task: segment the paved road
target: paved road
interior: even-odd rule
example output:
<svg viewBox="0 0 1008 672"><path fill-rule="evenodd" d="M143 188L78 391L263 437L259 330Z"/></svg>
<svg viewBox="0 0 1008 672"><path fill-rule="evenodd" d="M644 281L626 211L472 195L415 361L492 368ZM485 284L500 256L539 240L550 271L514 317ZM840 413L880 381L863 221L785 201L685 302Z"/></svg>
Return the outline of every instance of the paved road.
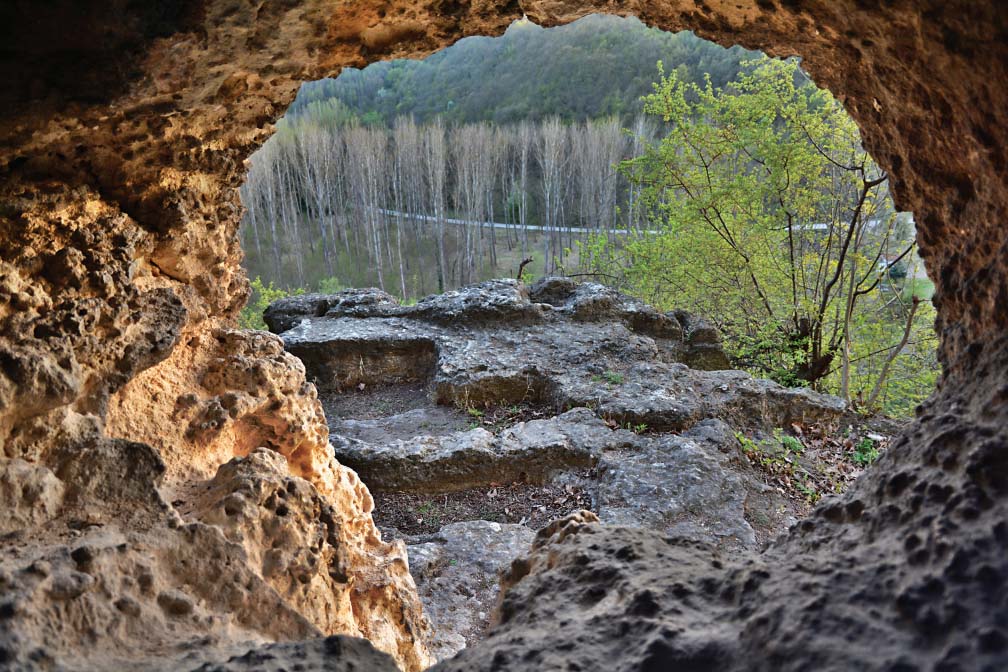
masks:
<svg viewBox="0 0 1008 672"><path fill-rule="evenodd" d="M452 218L444 218L446 224L475 226L482 225L497 229L519 228L518 225L496 222L482 222ZM402 213L389 209L378 209L381 213L392 216L423 221L437 221L436 217L429 215L422 215L410 213ZM595 229L580 227L561 227L564 232L581 233L598 233ZM638 232L634 230L624 229L606 229L605 233L624 235ZM523 228L529 231L545 231L552 230L547 227L535 225L528 225ZM642 233L657 234L658 230L646 230Z"/></svg>

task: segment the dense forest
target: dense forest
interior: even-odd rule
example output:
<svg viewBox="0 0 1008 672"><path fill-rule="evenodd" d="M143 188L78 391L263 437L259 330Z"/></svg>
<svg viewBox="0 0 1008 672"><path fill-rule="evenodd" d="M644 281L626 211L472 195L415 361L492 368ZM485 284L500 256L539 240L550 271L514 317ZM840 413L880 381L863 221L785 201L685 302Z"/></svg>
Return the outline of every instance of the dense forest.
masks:
<svg viewBox="0 0 1008 672"><path fill-rule="evenodd" d="M759 55L738 47L725 49L686 32L672 34L648 27L635 18L594 15L558 28L544 29L526 20L515 22L500 38L468 37L422 61L398 60L373 64L361 70L347 69L337 78L305 83L287 114L293 117L304 113L319 101L338 101L365 122L391 125L398 116L409 116L422 123L437 117L447 124L480 122L512 123L556 117L569 122L613 116L629 119L641 111L641 96L650 93L655 77L655 65L660 59L685 79L701 83L708 75L715 87L722 87L737 76L741 62Z"/></svg>
<svg viewBox="0 0 1008 672"><path fill-rule="evenodd" d="M640 189L617 171L618 163L635 155L655 130L641 117L633 134L626 133L616 117L565 125L557 118L499 126L482 123L446 126L439 120L421 125L401 116L391 128L355 124L329 125L302 116L284 126L256 156L241 195L247 210L243 232L251 275L271 278L282 286L297 287L375 285L409 299L502 274L513 275L523 260L529 274L551 273L577 263L571 256L593 235L619 236L642 231L642 210L634 204Z"/></svg>
<svg viewBox="0 0 1008 672"><path fill-rule="evenodd" d="M794 61L777 61L736 48L727 50L684 33L671 35L648 29L636 20L590 17L560 29L545 30L524 21L513 25L502 38L465 40L426 60L385 63L305 86L270 140L254 157L241 197L247 209L241 233L255 292L245 326L256 326L265 303L290 291L332 291L347 286L378 286L407 300L491 277L564 273L599 279L666 309L683 308L704 314L718 324L735 365L789 385L807 385L839 394L857 407L904 415L930 390L938 373L929 283L916 255L912 215L894 211L886 176L861 146L858 130L837 101L811 83Z"/></svg>

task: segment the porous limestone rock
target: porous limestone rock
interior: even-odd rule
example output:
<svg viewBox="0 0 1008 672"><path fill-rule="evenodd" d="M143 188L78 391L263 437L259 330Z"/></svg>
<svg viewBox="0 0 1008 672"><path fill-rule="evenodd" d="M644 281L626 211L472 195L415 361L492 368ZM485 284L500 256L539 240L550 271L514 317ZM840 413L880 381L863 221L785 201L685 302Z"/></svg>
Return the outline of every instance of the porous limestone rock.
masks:
<svg viewBox="0 0 1008 672"><path fill-rule="evenodd" d="M185 511L190 509L197 482L213 477L219 465L263 446L283 455L291 476L303 477L331 508L330 534L336 539L341 561L355 586L351 588L316 577L311 584L324 583L307 598L298 598L296 592L284 593L321 634L353 634L368 637L406 669L420 669L428 662L422 612L401 546L383 543L369 515L374 505L366 487L353 471L337 462L330 447L324 415L312 385L306 383L302 363L283 350L282 342L270 333L217 329L190 338L172 354L171 366L152 369L138 376L113 398L108 426L118 433L139 437L160 449L168 466L163 490ZM152 396L170 401L138 413L137 403ZM252 560L255 572L265 572L265 566ZM255 514L269 516L270 509L254 508ZM253 547L248 548L250 560L258 556ZM213 519L218 526L235 521Z"/></svg>
<svg viewBox="0 0 1008 672"><path fill-rule="evenodd" d="M38 526L43 524L57 515L62 506L65 492L65 485L46 467L19 459L0 459L0 510L3 514L0 518L0 535L20 529Z"/></svg>
<svg viewBox="0 0 1008 672"><path fill-rule="evenodd" d="M57 431L35 434L35 448L21 455L41 459L37 464L18 457L3 459L0 493L11 505L4 532L11 532L6 548L29 564L48 561L70 532L87 542L100 531L128 540L139 534L145 541L123 547L129 561L108 563L107 575L92 582L72 573L60 578L54 591L43 588L21 591L9 638L0 643L18 665L29 665L36 659L69 669L113 669L132 664L157 668L159 650L177 651L203 636L207 656L227 653L230 645L343 633L366 637L392 656L403 669L419 670L428 664L425 621L401 544L383 544L371 518L372 498L355 474L334 459L322 410L298 360L283 351L281 340L268 333L216 329L185 337L162 363L139 374L104 400L105 431L141 440L105 439L96 417L64 408ZM191 560L203 552L219 553L230 569L221 578L246 586L240 595L195 596L187 586L197 577ZM260 501L253 501L234 518L216 515L213 496L229 489L232 503L246 493L262 492L279 483L278 492L292 484L298 506L288 505L289 521ZM127 579L133 565L150 567L159 590L147 602L131 592L121 595L105 585ZM182 618L188 623L148 629L118 627L122 612L134 619ZM89 618L63 618L49 607L53 599L67 600L81 598ZM295 548L278 553L272 544L312 540L312 529L326 544L303 557ZM233 620L236 599L279 615L273 622L249 615ZM210 484L218 466L259 446L279 452L259 451L249 464L227 465ZM197 536L177 532L180 511L201 531ZM74 659L82 637L91 637L96 655ZM307 516L317 527L293 524ZM87 635L98 626L106 636Z"/></svg>
<svg viewBox="0 0 1008 672"><path fill-rule="evenodd" d="M277 453L263 449L224 465L214 480L197 487L192 502L177 501L177 510L156 496L164 466L150 446L103 439L56 472L71 488L66 498L74 500L73 517L64 516L44 523L45 545L23 527L6 536L8 552L0 562L3 632L0 636L0 656L18 669L35 665L71 670L116 669L181 669L180 659L199 661L225 657L241 645L343 632L366 638L391 654L403 669L421 670L429 661L424 637L427 628L408 569L403 543L379 544L370 516L359 512L357 520L348 520L348 513L364 509L360 502L343 502L339 511L306 480L290 476L286 461ZM402 631L417 633L408 641L413 650L403 647ZM370 535L370 549L358 540ZM86 473L66 473L83 467Z"/></svg>
<svg viewBox="0 0 1008 672"><path fill-rule="evenodd" d="M63 508L56 515L33 528L21 527L4 536L5 551L0 560L0 660L16 669L158 669L170 666L165 659L196 649L204 657L226 652L233 643L255 644L286 637L305 638L323 633L281 598L248 563L243 548L227 540L220 528L195 521L186 523L157 492L166 468L155 451L145 444L94 437L56 464L54 472L66 488Z"/></svg>
<svg viewBox="0 0 1008 672"><path fill-rule="evenodd" d="M364 640L341 635L336 635L323 639L278 643L250 650L221 662L208 662L193 668L191 672L287 672L291 670L324 670L328 672L400 672L394 660Z"/></svg>
<svg viewBox="0 0 1008 672"><path fill-rule="evenodd" d="M915 212L921 251L935 284L944 381L915 424L840 502L825 502L775 549L734 570L699 547L670 544L641 532L593 530L585 556L611 555L661 600L673 599L680 616L660 623L646 594L621 617L583 618L598 604L586 589L584 611L541 613L559 603L554 577L573 592L574 577L614 583L611 568L587 573L557 554L556 572L515 584L509 621L524 613L528 625L497 652L505 634L463 654L469 669L548 657L562 667L581 657L588 670L610 650L668 665L678 657L702 668L997 668L1004 659L1005 491L1007 341L1008 214L1008 106L1000 83L1008 79L1008 17L995 0L943 3L747 0L726 3L644 0L620 4L555 0L450 4L320 0L247 4L226 0L143 3L114 0L104 3L4 3L0 140L0 437L3 455L51 470L68 490L88 490L59 476L65 458L86 442L101 453L102 439L124 439L111 453L129 454L131 442L149 443L165 463L167 489L181 493L232 457L220 443L221 460L206 458L170 419L178 401L212 397L187 372L204 370L203 346L216 330L230 326L248 291L236 235L243 162L268 136L301 82L379 59L423 55L469 34L499 34L523 12L539 24L556 25L597 10L636 14L651 25L803 59L803 67L842 101L860 127L865 145L888 174L898 207ZM0 612L3 619L4 657L27 669L52 667L40 642L59 655L122 655L117 664L84 663L91 669L128 668L149 644L167 669L179 669L163 652L183 641L198 649L206 629L163 629L154 607L144 608L114 642L103 634L117 628L113 611L46 608L47 588ZM82 498L51 521L48 507L0 547L5 567L37 554L39 575L48 571L43 555L71 552L69 532L87 534L100 514L109 528L144 508ZM304 626L238 569L232 585L249 587L241 629L272 640L306 636ZM177 591L184 559L224 535L219 531L139 551L148 564L155 555ZM90 601L100 585L77 577L59 581L54 593ZM729 620L714 602L695 597L702 592L729 601ZM108 486L107 493L152 489L142 484ZM336 467L317 482L350 478ZM133 576L115 564L108 578ZM113 394L120 411L107 413ZM633 545L637 560L619 550ZM137 613L127 599L121 613Z"/></svg>
<svg viewBox="0 0 1008 672"><path fill-rule="evenodd" d="M508 570L512 561L527 554L535 533L526 526L478 520L447 524L435 535L410 538L408 548L411 569L432 628L432 652L437 660L444 660L481 639L489 623L497 602L501 576Z"/></svg>
<svg viewBox="0 0 1008 672"><path fill-rule="evenodd" d="M351 526L366 528L370 520L362 514L358 521L345 522L348 511L363 510L363 505L339 511L307 481L290 475L287 461L279 453L260 448L245 458L237 458L222 466L215 477L193 495L191 517L220 528L228 539L244 548L248 563L290 605L324 633L342 633L367 638L379 649L396 653L396 658L408 668L424 664L426 653L418 636L412 651L403 649L401 631L423 633L427 625L415 603L413 584L406 572L406 558L401 544L386 544L386 572L373 572L374 559L365 556L344 529ZM401 614L390 614L384 606L391 604L405 605Z"/></svg>

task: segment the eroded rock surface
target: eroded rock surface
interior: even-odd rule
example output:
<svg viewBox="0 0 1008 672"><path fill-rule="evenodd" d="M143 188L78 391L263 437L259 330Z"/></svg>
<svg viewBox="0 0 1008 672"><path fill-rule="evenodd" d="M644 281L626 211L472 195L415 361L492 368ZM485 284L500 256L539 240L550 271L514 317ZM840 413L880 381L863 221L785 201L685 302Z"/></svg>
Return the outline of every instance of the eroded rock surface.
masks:
<svg viewBox="0 0 1008 672"><path fill-rule="evenodd" d="M425 608L436 636L432 640L432 652L439 661L449 658L467 646L471 646L482 639L497 602L501 576L508 570L513 560L527 554L535 533L526 526L477 520L454 523L442 527L438 534L427 537L410 538L408 548L411 571L416 581Z"/></svg>
<svg viewBox="0 0 1008 672"><path fill-rule="evenodd" d="M338 459L355 470L373 490L448 492L496 482L524 481L542 484L558 471L594 466L604 450L623 446L631 440L621 433L614 433L588 409L579 408L550 419L523 422L506 429L496 436L482 427L441 437L424 436L420 427L416 428L418 435L410 439L381 443L370 443L334 436L333 441Z"/></svg>
<svg viewBox="0 0 1008 672"><path fill-rule="evenodd" d="M399 306L390 301L357 300L357 295L371 296L375 290L351 290L329 297L282 299L266 310L267 322L277 328L294 325L282 333L286 349L303 361L321 391L336 392L357 386L424 380L432 382L437 403L473 407L489 404L507 405L531 401L565 407L585 406L616 422L662 430L683 430L707 417L728 417L765 426L785 426L793 422L810 422L835 416L845 408L841 400L800 389L788 389L737 371L701 371L677 360L716 359L710 352L721 352L709 327L704 327L703 350L696 353L686 339L678 317L659 312L603 286L549 278L530 288L515 280L496 280L420 300L415 306ZM329 306L320 318L315 305ZM690 316L694 330L704 322ZM297 321L296 310L307 310ZM343 314L347 304L352 315Z"/></svg>
<svg viewBox="0 0 1008 672"><path fill-rule="evenodd" d="M0 632L0 658L19 669L172 669L229 656L242 646L340 633L367 637L405 669L419 670L428 664L427 626L401 543L383 543L371 518L372 498L355 474L334 459L321 407L299 361L283 351L281 340L267 333L217 329L187 336L164 361L139 374L104 400L104 432L135 437L134 441L104 438L99 417L64 407L57 410L62 421L23 444L24 434L4 445L17 456L0 460L0 500L5 508L0 575L4 627Z"/></svg>
<svg viewBox="0 0 1008 672"><path fill-rule="evenodd" d="M663 534L709 542L751 547L756 544L756 535L746 516L747 484L743 476L728 466L722 454L702 447L687 434L665 436L640 440L628 450L607 452L598 466L598 478L588 483L599 517L603 523L648 528ZM761 511L762 516L769 517L770 511Z"/></svg>
<svg viewBox="0 0 1008 672"><path fill-rule="evenodd" d="M184 533L156 522L164 512L151 477L160 458L167 491L183 492L235 455L221 438L207 458L195 439L177 438L191 422L172 422L177 400L216 398L188 373L204 371L213 331L231 326L248 287L239 265L237 189L246 159L267 137L301 82L381 58L423 55L469 34L497 34L524 12L544 26L566 22L593 11L614 11L611 3L535 0L518 3L420 4L409 0L243 4L227 0L139 3L116 0L106 3L5 3L0 9L4 38L0 122L0 429L3 459L29 462L31 486L4 489L25 526L2 538L4 598L21 595L19 606L0 609L3 656L21 667L46 669L60 655L89 669L134 667L153 645L161 668L179 669L164 651L185 642L202 650L208 625L166 629L156 598L122 602L131 630L105 604L104 584L74 575L66 559L78 539L121 530L129 558L152 568L153 581L183 592L203 581L180 570L196 548L233 559L237 578L223 585L262 586L210 527ZM999 2L909 3L748 0L726 3L644 0L618 6L663 29L694 29L700 36L803 58L803 66L842 101L860 126L866 146L889 174L899 209L915 211L922 254L937 285L943 387L902 441L841 502L826 503L762 561L755 557L744 567L719 567L707 551L634 532L597 529L581 556L576 533L551 574L540 570L518 584L500 638L465 653L466 669L548 661L561 668L579 657L589 669L609 651L662 666L682 659L697 667L998 669L1004 657L1005 500L1006 332L1008 108L1001 83L1008 78L1008 18ZM236 639L303 637L304 625L266 592L254 589L234 619ZM616 619L591 599L616 584L630 590L647 580L659 609L645 596ZM597 593L586 591L583 611L544 613L560 602L540 598L610 577ZM131 570L116 559L106 577L123 577L109 594L130 590ZM311 645L291 645L307 666L322 666ZM281 447L289 451L306 440L294 422ZM110 456L92 476L80 453ZM603 563L596 577L577 568L584 557ZM170 592L163 601L174 612L185 612L185 600ZM346 482L348 472L335 470L310 482ZM291 391L301 408L314 404L306 388ZM6 473L26 474L21 462L3 465ZM630 563L615 581L611 563ZM46 470L64 483L61 499ZM208 591L207 604L231 606ZM108 414L113 394L122 411ZM638 558L619 557L628 544ZM123 393L146 370L148 379Z"/></svg>
<svg viewBox="0 0 1008 672"><path fill-rule="evenodd" d="M224 662L204 663L191 672L287 672L291 670L325 670L329 672L397 672L399 668L390 656L376 649L368 641L341 635L320 639L273 644L234 655Z"/></svg>
<svg viewBox="0 0 1008 672"><path fill-rule="evenodd" d="M405 579L405 555L400 544L386 544L385 572L374 572L375 558L365 556L353 541L356 531L347 533L346 510L340 511L308 481L290 475L286 459L278 453L260 448L245 458L238 458L222 466L214 478L196 493L191 516L221 529L227 538L244 549L248 562L292 608L305 615L323 633L345 633L367 638L380 649L394 653L399 661L415 666L427 654L418 637L411 649L403 647L402 630L422 634L428 626L416 608L412 582ZM383 605L400 604L408 607L394 619ZM367 529L370 519L362 517L349 523Z"/></svg>
<svg viewBox="0 0 1008 672"><path fill-rule="evenodd" d="M807 391L789 390L736 371L701 371L667 359L687 351L684 322L723 357L716 332L701 320L682 314L663 314L601 286L550 277L528 289L515 281L495 281L424 299L415 307L402 307L379 290L348 290L336 295L281 300L267 310L272 323L292 327L282 334L287 348L305 358L308 376L318 381L332 413L333 444L338 461L353 468L372 491L405 507L388 516L408 529L450 517L437 533L418 537L391 526L385 532L408 542L410 565L432 626L432 651L442 661L482 638L496 599L498 575L526 553L534 531L526 524L545 510L552 514L543 522L571 513L569 494L587 493L589 504L604 523L642 529L653 535L703 542L729 553L744 552L782 531L789 504L769 494L743 454L735 428L756 427L768 432L782 423L835 419L843 408L838 400ZM515 484L558 492L536 508L502 505L509 524L478 519L484 503L463 504L470 498L493 500ZM507 396L514 389L500 380L534 375L540 387L532 400ZM453 432L427 433L427 426L438 412L479 426ZM509 413L535 412L543 418L485 423L484 413L497 416L502 404L514 404ZM409 349L411 341L429 358L426 381L418 381ZM599 360L612 343L638 338L607 364L621 369L601 368ZM466 404L445 403L446 379L468 391ZM561 409L592 392L592 407ZM383 357L392 342L403 349L396 357ZM401 406L420 403L426 389L426 404L400 413ZM448 506L447 495L458 495L461 506ZM355 410L367 414L364 421L346 417ZM526 368L501 374L521 361ZM344 430L367 439L340 436ZM382 366L358 366L366 359Z"/></svg>

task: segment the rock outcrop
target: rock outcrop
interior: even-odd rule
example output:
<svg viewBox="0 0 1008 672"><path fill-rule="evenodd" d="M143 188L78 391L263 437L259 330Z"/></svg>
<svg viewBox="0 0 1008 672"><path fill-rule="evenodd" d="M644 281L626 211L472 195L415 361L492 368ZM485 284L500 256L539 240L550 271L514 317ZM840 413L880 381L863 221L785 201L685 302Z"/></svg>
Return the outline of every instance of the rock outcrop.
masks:
<svg viewBox="0 0 1008 672"><path fill-rule="evenodd" d="M441 437L419 434L413 438L382 443L367 443L335 436L333 442L339 460L354 469L372 490L447 492L498 482L524 481L542 484L558 471L595 466L604 451L626 444L627 438L614 433L588 409L579 408L550 419L524 422L508 428L496 436L485 429L478 428Z"/></svg>
<svg viewBox="0 0 1008 672"><path fill-rule="evenodd" d="M726 464L727 460L720 452L702 447L688 432L682 435L669 435L638 441L626 450L605 452L598 466L598 478L588 481L587 487L593 498L599 519L607 524L647 528L666 535L717 543L726 542L734 546L756 546L756 535L746 516L747 489L753 487L737 471ZM771 512L763 511L759 514L766 520ZM722 446L734 440L726 436Z"/></svg>
<svg viewBox="0 0 1008 672"><path fill-rule="evenodd" d="M482 639L498 596L498 577L527 552L534 531L529 522L571 513L570 496L582 492L602 523L647 530L648 534L707 543L728 553L757 548L758 540L778 533L791 504L773 495L750 466L736 432L744 427L778 433L782 422L836 421L845 407L838 399L808 391L788 390L737 371L702 371L668 360L687 352L684 323L699 334L709 361L721 353L717 331L693 316L660 313L603 286L552 278L528 288L516 281L493 281L424 299L415 306L403 306L374 288L280 300L267 309L270 323L281 328L286 347L306 362L306 375L317 382L333 433L332 441L338 460L354 469L370 489L398 507L382 530L409 543L410 566L432 626L432 651L441 662ZM504 517L519 524L482 520L482 514L499 515L500 507L484 507L478 501L499 499L503 488L539 488L536 507L503 504ZM403 533L429 521L442 525L435 534ZM434 434L455 421L479 426ZM532 379L525 389L506 382ZM563 410L584 397L589 405ZM653 425L629 423L640 418L652 419ZM520 420L524 411L541 417ZM365 412L365 421L346 415ZM466 389L461 400L451 389ZM460 503L449 507L448 494Z"/></svg>
<svg viewBox="0 0 1008 672"><path fill-rule="evenodd" d="M357 394L359 388L411 386L428 397L428 406L363 422L332 416L333 444L338 460L354 469L371 490L431 494L464 491L506 483L545 484L559 480L587 491L602 522L640 527L721 545L753 547L758 539L746 516L765 521L775 517L767 502L750 495L759 487L747 472L735 431L754 427L767 433L798 423L836 421L845 408L841 400L804 389L787 389L738 371L703 371L667 361L686 350L683 324L704 332L705 354L721 353L717 331L696 317L661 313L599 285L551 277L529 288L511 279L492 281L424 299L415 306L402 306L379 290L367 289L278 300L265 311L271 324L289 329L281 334L287 349L300 356L327 401ZM426 419L443 413L447 403L463 421L483 417L482 405L508 406L532 401L545 417L490 430L483 426L433 435L428 433ZM391 342L402 348L400 357L385 357ZM415 375L421 355L427 359L421 376ZM345 429L368 440L338 434Z"/></svg>
<svg viewBox="0 0 1008 672"><path fill-rule="evenodd" d="M5 3L0 9L4 86L0 93L0 456L5 535L0 543L0 661L20 668L178 667L179 646L195 657L246 640L281 640L310 636L314 627L281 600L218 527L179 518L173 503L235 456L226 443L248 425L296 428L273 439L282 455L322 444L320 411L302 432L295 411L315 406L309 387L278 385L274 400L236 405L245 420L224 419L229 392L205 388L199 379L219 352L215 330L229 328L247 292L236 235L243 162L267 137L301 82L381 58L424 55L467 34L497 34L524 12L541 25L562 23L613 4L559 0L434 4L407 0L245 4L227 0L139 3L116 0L106 3ZM915 212L922 254L936 283L944 382L901 441L842 499L826 502L766 554L730 563L698 545L584 521L545 534L525 573L514 573L495 636L462 654L458 669L550 667L617 668L612 659L709 668L999 669L1006 652L1005 608L1008 420L1007 310L1008 116L1002 83L1008 76L1008 20L1000 3L989 0L947 3L745 0L729 3L641 0L618 6L651 24L784 55L798 54L815 80L835 93L859 124L866 146L890 175L898 206ZM375 581L404 581L367 523L366 499L347 470L325 464L313 447L291 471L313 485L342 482L329 504L346 515L348 541L373 551ZM248 660L291 654L307 667L321 665L325 639L252 653ZM171 419L180 399L186 408L209 411L186 438L195 418ZM342 650L366 666L376 657L355 644ZM402 629L400 641L410 647L417 636Z"/></svg>
<svg viewBox="0 0 1008 672"><path fill-rule="evenodd" d="M17 668L50 667L61 669L154 669L228 657L240 646L341 633L367 638L405 669L420 670L429 663L426 624L402 543L383 543L371 518L372 498L355 473L334 460L321 407L299 361L283 351L282 342L270 334L219 329L194 335L177 345L162 365L139 374L103 400L106 433L127 435L139 440L105 439L95 418L63 407L54 429L34 433L34 451L20 450L0 462L0 499L4 506L4 552L0 559L4 627L0 636L0 658ZM8 451L19 449L21 437L5 444Z"/></svg>
<svg viewBox="0 0 1008 672"><path fill-rule="evenodd" d="M223 662L206 663L194 668L192 672L286 672L293 669L325 670L331 672L397 672L399 668L389 655L379 651L365 640L341 635L321 639L273 644L235 655Z"/></svg>
<svg viewBox="0 0 1008 672"><path fill-rule="evenodd" d="M680 360L726 361L715 331L693 316L687 318L695 332L704 332L700 349L692 348L677 316L657 311L601 285L550 278L530 288L515 280L495 280L424 299L413 306L399 306L390 296L371 301L377 290L348 290L333 296L316 295L277 300L264 314L272 329L282 329L285 348L304 362L318 389L334 393L359 386L417 381L431 382L437 403L467 407L535 402L565 407L585 406L616 422L663 430L685 429L707 417L732 416L772 427L832 417L844 409L842 400L789 388L736 371L704 371L690 368Z"/></svg>
<svg viewBox="0 0 1008 672"><path fill-rule="evenodd" d="M446 524L436 535L412 538L408 547L410 567L436 635L433 639L432 652L438 660L448 659L467 646L473 645L482 639L496 606L501 578L510 567L513 560L527 553L535 535L527 526L478 520Z"/></svg>

